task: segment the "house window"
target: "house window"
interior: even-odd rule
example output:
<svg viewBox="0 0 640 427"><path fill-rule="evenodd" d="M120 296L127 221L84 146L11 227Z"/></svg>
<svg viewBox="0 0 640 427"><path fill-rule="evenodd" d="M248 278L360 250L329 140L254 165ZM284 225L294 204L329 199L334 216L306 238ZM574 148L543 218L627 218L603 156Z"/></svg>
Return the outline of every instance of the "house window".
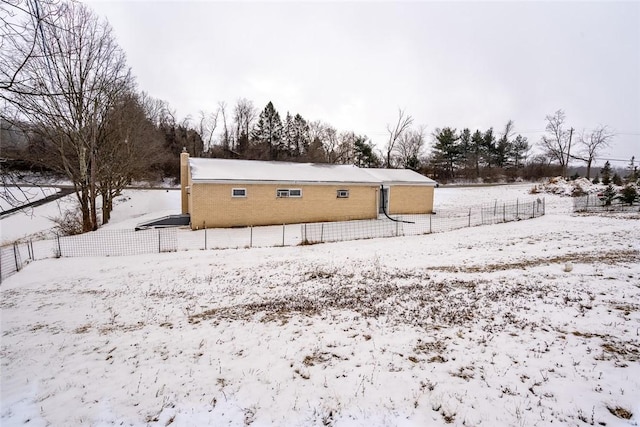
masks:
<svg viewBox="0 0 640 427"><path fill-rule="evenodd" d="M337 190L337 198L348 198L349 196L349 190Z"/></svg>
<svg viewBox="0 0 640 427"><path fill-rule="evenodd" d="M232 197L246 197L246 189L244 188L233 188L232 191Z"/></svg>
<svg viewBox="0 0 640 427"><path fill-rule="evenodd" d="M297 197L296 198L302 197L302 190L300 189L277 189L277 198Z"/></svg>

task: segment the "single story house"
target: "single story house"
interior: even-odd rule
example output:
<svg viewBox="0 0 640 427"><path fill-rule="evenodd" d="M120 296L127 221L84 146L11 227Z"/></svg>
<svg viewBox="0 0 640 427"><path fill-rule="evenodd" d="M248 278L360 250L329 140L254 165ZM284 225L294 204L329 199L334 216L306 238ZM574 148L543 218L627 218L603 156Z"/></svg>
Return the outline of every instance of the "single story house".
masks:
<svg viewBox="0 0 640 427"><path fill-rule="evenodd" d="M435 181L409 170L389 169L365 169L350 165L319 164L244 160L192 158L186 152L181 154L182 214L190 214L191 229L222 227L252 226L365 219L376 219L380 213L395 214L427 214L432 212Z"/></svg>

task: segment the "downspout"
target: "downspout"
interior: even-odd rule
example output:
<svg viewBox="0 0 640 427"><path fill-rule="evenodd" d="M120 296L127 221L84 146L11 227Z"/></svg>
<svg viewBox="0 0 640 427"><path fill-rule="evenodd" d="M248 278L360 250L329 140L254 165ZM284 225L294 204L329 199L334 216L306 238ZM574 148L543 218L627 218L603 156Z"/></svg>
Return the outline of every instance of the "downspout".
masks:
<svg viewBox="0 0 640 427"><path fill-rule="evenodd" d="M406 223L410 224L414 224L415 222L401 220L395 219L389 216L387 212L387 206L384 194L385 194L384 189L384 185L381 185L380 190L381 188L381 192L382 204L383 212L388 219L394 222Z"/></svg>

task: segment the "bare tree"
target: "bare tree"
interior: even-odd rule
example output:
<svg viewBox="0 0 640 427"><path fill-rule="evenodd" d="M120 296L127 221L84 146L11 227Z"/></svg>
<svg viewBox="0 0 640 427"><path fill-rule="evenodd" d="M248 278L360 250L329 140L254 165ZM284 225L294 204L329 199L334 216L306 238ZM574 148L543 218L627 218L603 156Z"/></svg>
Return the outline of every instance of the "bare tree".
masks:
<svg viewBox="0 0 640 427"><path fill-rule="evenodd" d="M55 25L61 12L63 5L59 0L0 0L0 90L11 90L16 91L25 89L18 84L21 71L25 66L36 54L40 54L37 48L44 42L43 35L43 25Z"/></svg>
<svg viewBox="0 0 640 427"><path fill-rule="evenodd" d="M404 168L416 170L420 164L420 160L425 144L425 136L426 130L425 126L421 126L415 130L408 130L403 133L398 140L394 149L394 153L397 163Z"/></svg>
<svg viewBox="0 0 640 427"><path fill-rule="evenodd" d="M250 131L258 115L257 111L251 101L244 98L237 99L233 112L234 129L235 133L234 138L237 146L233 148L240 151L245 151L248 147L249 143Z"/></svg>
<svg viewBox="0 0 640 427"><path fill-rule="evenodd" d="M100 143L97 148L97 156L100 160L97 173L99 193L102 199L102 223L106 224L110 219L110 215L113 208L113 201L133 179L150 178L151 166L159 160L163 154L158 131L154 125L146 116L145 111L137 95L133 93L128 93L120 97L108 112L105 118L104 133Z"/></svg>
<svg viewBox="0 0 640 427"><path fill-rule="evenodd" d="M228 127L226 116L226 102L220 101L218 104L218 110L222 117L222 126L223 124L221 139L221 144L224 149L228 150L232 148L232 137Z"/></svg>
<svg viewBox="0 0 640 427"><path fill-rule="evenodd" d="M541 141L541 145L547 155L551 158L557 160L561 168L562 176L566 176L566 171L570 155L572 130L568 131L563 128L566 118L563 110L558 110L552 115L547 115L546 118L547 121L546 130L549 134L542 137Z"/></svg>
<svg viewBox="0 0 640 427"><path fill-rule="evenodd" d="M0 91L0 97L8 102L8 106L24 121L30 123L32 130L47 141L45 162L47 166L65 174L72 182L80 204L84 231L94 230L98 226L96 206L96 174L100 160L97 156L107 113L121 95L132 90L133 80L125 60L125 55L116 42L109 25L95 16L86 5L74 2L61 4L55 26L45 21L39 25L40 42L34 44L27 38L12 39L12 44L24 55L30 55L30 59L23 64L12 83L11 90ZM43 15L51 15L52 11L43 6ZM16 65L23 56L16 56Z"/></svg>
<svg viewBox="0 0 640 427"><path fill-rule="evenodd" d="M209 152L213 144L213 138L216 128L217 128L218 118L220 110L219 109L212 113L208 113L202 110L199 112L198 131L202 138L204 146L204 151Z"/></svg>
<svg viewBox="0 0 640 427"><path fill-rule="evenodd" d="M398 115L397 123L393 126L389 124L387 126L387 130L389 134L389 139L386 146L386 153L385 168L391 168L392 153L397 142L402 136L411 126L413 122L413 118L409 115L406 115L405 111L399 108Z"/></svg>
<svg viewBox="0 0 640 427"><path fill-rule="evenodd" d="M588 134L585 130L581 133L579 141L582 147L578 155L572 155L572 158L585 161L587 165L587 178L590 178L591 167L594 160L599 153L605 148L609 146L609 141L614 137L614 133L606 126L600 125Z"/></svg>

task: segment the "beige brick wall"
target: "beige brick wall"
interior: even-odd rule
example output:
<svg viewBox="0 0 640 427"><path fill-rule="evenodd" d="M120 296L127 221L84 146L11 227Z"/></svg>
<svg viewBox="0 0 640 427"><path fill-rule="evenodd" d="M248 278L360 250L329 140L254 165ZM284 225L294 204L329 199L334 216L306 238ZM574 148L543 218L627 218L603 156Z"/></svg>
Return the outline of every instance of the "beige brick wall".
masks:
<svg viewBox="0 0 640 427"><path fill-rule="evenodd" d="M423 214L432 213L433 209L433 205L434 187L427 186L391 185L389 195L389 214Z"/></svg>
<svg viewBox="0 0 640 427"><path fill-rule="evenodd" d="M213 227L253 226L292 223L334 221L377 218L377 186L347 185L342 186L334 185L284 185L262 184L240 185L191 183L190 206L192 228ZM276 198L277 188L302 188L302 198ZM231 196L232 188L247 188L247 198L235 198ZM349 189L349 198L336 198L338 189Z"/></svg>

